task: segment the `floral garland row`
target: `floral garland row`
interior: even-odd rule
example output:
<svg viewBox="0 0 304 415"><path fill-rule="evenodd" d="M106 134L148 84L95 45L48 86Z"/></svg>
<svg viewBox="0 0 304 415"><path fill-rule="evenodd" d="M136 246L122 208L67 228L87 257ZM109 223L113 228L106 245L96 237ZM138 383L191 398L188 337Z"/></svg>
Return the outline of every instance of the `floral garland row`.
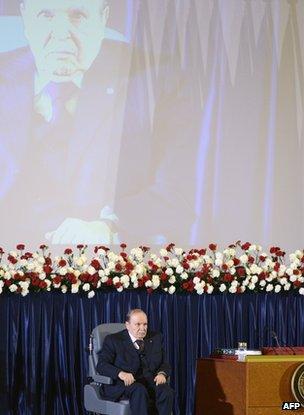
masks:
<svg viewBox="0 0 304 415"><path fill-rule="evenodd" d="M0 247L0 293L19 293L24 297L30 292L56 291L76 293L84 293L91 299L96 291L111 288L119 292L129 289L143 289L150 293L157 291L163 291L171 294L183 292L194 292L198 294L261 292L294 292L304 295L304 250L298 250L286 257L286 253L278 247L271 247L268 253L263 252L262 247L248 242L244 243L239 241L218 252L216 244L210 244L208 249L192 249L186 252L172 243L160 250L158 255L152 253L148 247L142 246L126 252L127 244L121 244L119 254L104 246L96 246L90 258L86 255L87 245L78 245L76 251L66 247L63 254L53 258L46 245L41 245L37 252L26 252L23 244L17 245L16 250L6 254Z"/></svg>

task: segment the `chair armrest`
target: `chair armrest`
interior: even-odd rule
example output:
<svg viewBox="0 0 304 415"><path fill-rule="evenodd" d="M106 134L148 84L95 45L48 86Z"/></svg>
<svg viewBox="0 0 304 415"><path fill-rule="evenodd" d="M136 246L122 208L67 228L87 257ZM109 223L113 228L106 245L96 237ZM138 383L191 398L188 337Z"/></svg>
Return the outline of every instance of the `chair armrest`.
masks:
<svg viewBox="0 0 304 415"><path fill-rule="evenodd" d="M95 375L91 375L91 377L94 381L95 382L103 384L109 385L113 384L113 379L107 376L100 375L96 375L95 373Z"/></svg>

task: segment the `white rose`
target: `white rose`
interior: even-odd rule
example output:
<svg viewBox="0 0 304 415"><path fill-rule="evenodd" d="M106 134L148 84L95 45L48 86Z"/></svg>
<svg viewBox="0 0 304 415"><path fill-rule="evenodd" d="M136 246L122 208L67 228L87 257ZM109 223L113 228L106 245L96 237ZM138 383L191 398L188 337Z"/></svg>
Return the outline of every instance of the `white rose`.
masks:
<svg viewBox="0 0 304 415"><path fill-rule="evenodd" d="M196 284L200 283L200 278L198 277L194 277L193 279L193 283Z"/></svg>
<svg viewBox="0 0 304 415"><path fill-rule="evenodd" d="M71 293L75 293L74 294L79 292L79 284L75 283L77 284L72 284L71 289Z"/></svg>
<svg viewBox="0 0 304 415"><path fill-rule="evenodd" d="M222 283L219 288L220 292L224 292L226 289L226 285Z"/></svg>
<svg viewBox="0 0 304 415"><path fill-rule="evenodd" d="M122 292L123 290L123 286L121 286L117 288L118 293L119 292Z"/></svg>
<svg viewBox="0 0 304 415"><path fill-rule="evenodd" d="M96 269L92 266L89 266L87 271L89 274L90 275L94 275L96 273Z"/></svg>
<svg viewBox="0 0 304 415"><path fill-rule="evenodd" d="M215 258L221 260L223 260L223 254L220 252L216 252L215 254Z"/></svg>
<svg viewBox="0 0 304 415"><path fill-rule="evenodd" d="M184 280L188 279L188 274L185 272L184 272L180 275L182 277L180 278Z"/></svg>
<svg viewBox="0 0 304 415"><path fill-rule="evenodd" d="M237 286L238 285L238 281L237 280L234 280L231 282L231 286Z"/></svg>
<svg viewBox="0 0 304 415"><path fill-rule="evenodd" d="M277 293L281 291L281 286L280 285L276 285L274 290L276 294Z"/></svg>
<svg viewBox="0 0 304 415"><path fill-rule="evenodd" d="M152 286L152 281L151 280L147 280L145 283L145 286L149 288L150 287Z"/></svg>
<svg viewBox="0 0 304 415"><path fill-rule="evenodd" d="M248 256L244 254L240 256L239 260L240 260L242 264L246 264L248 261Z"/></svg>
<svg viewBox="0 0 304 415"><path fill-rule="evenodd" d="M236 293L237 289L237 288L238 287L234 286L231 285L229 289L229 292L232 293Z"/></svg>
<svg viewBox="0 0 304 415"><path fill-rule="evenodd" d="M222 267L223 261L222 259L221 259L216 259L215 261L215 265L220 267L221 265Z"/></svg>
<svg viewBox="0 0 304 415"><path fill-rule="evenodd" d="M248 250L251 251L256 251L256 245L252 244L253 245L250 245Z"/></svg>
<svg viewBox="0 0 304 415"><path fill-rule="evenodd" d="M168 281L169 281L170 284L174 284L176 281L176 279L174 275L170 277Z"/></svg>
<svg viewBox="0 0 304 415"><path fill-rule="evenodd" d="M45 280L46 276L46 274L44 273L40 273L39 276L40 281L41 280Z"/></svg>
<svg viewBox="0 0 304 415"><path fill-rule="evenodd" d="M80 258L79 258L75 261L76 263L76 265L81 267L83 264L84 264L82 259Z"/></svg>
<svg viewBox="0 0 304 415"><path fill-rule="evenodd" d="M299 290L299 294L302 295L304 295L304 287L301 287Z"/></svg>
<svg viewBox="0 0 304 415"><path fill-rule="evenodd" d="M251 290L254 290L255 288L255 284L251 282L248 284L248 288Z"/></svg>
<svg viewBox="0 0 304 415"><path fill-rule="evenodd" d="M175 286L170 286L168 290L169 294L173 294L176 290Z"/></svg>
<svg viewBox="0 0 304 415"><path fill-rule="evenodd" d="M209 294L211 294L213 292L214 288L212 285L208 285L207 292Z"/></svg>
<svg viewBox="0 0 304 415"><path fill-rule="evenodd" d="M198 295L202 295L204 292L203 286L202 288L200 284L196 286L195 289Z"/></svg>
<svg viewBox="0 0 304 415"><path fill-rule="evenodd" d="M272 284L268 284L266 288L267 293L268 292L272 291L274 287L273 286Z"/></svg>
<svg viewBox="0 0 304 415"><path fill-rule="evenodd" d="M80 275L82 273L78 270L75 270L74 273L74 274L76 277L77 279Z"/></svg>
<svg viewBox="0 0 304 415"><path fill-rule="evenodd" d="M214 278L218 278L220 275L220 271L217 269L213 269L212 272L212 277Z"/></svg>
<svg viewBox="0 0 304 415"><path fill-rule="evenodd" d="M24 297L29 294L29 290L27 289L25 289L21 291L21 295Z"/></svg>
<svg viewBox="0 0 304 415"><path fill-rule="evenodd" d="M161 257L168 256L168 251L165 249L161 249L160 251L160 255L163 256Z"/></svg>
<svg viewBox="0 0 304 415"><path fill-rule="evenodd" d="M90 289L90 284L89 283L85 283L82 288L84 292L85 291L89 291Z"/></svg>
<svg viewBox="0 0 304 415"><path fill-rule="evenodd" d="M178 274L182 274L183 270L184 270L182 266L180 265L178 265L176 269L176 273Z"/></svg>
<svg viewBox="0 0 304 415"><path fill-rule="evenodd" d="M281 278L280 281L281 285L285 285L287 282L287 278L285 277ZM291 281L291 278L290 279Z"/></svg>
<svg viewBox="0 0 304 415"><path fill-rule="evenodd" d="M173 275L173 270L171 268L167 268L165 272L168 276Z"/></svg>
<svg viewBox="0 0 304 415"><path fill-rule="evenodd" d="M89 298L91 298L95 296L95 293L92 289L90 292L89 290L88 297Z"/></svg>
<svg viewBox="0 0 304 415"><path fill-rule="evenodd" d="M134 288L138 288L138 281L137 280L133 282L133 286Z"/></svg>
<svg viewBox="0 0 304 415"><path fill-rule="evenodd" d="M292 284L288 283L284 285L284 290L286 291L290 290L291 285Z"/></svg>
<svg viewBox="0 0 304 415"><path fill-rule="evenodd" d="M174 267L178 267L179 266L179 262L177 258L173 258L171 261L171 266Z"/></svg>
<svg viewBox="0 0 304 415"><path fill-rule="evenodd" d="M61 288L62 293L66 293L67 291L67 286L66 285L62 285Z"/></svg>
<svg viewBox="0 0 304 415"><path fill-rule="evenodd" d="M262 288L263 287L266 285L266 281L265 280L261 280L259 284Z"/></svg>
<svg viewBox="0 0 304 415"><path fill-rule="evenodd" d="M63 276L66 275L67 271L67 269L65 268L60 268L59 273L59 274Z"/></svg>
<svg viewBox="0 0 304 415"><path fill-rule="evenodd" d="M108 277L107 276L103 276L102 278L101 276L101 282L104 283L108 281Z"/></svg>
<svg viewBox="0 0 304 415"><path fill-rule="evenodd" d="M118 284L116 283L120 282L120 278L116 276L116 277L113 278L113 285Z"/></svg>
<svg viewBox="0 0 304 415"><path fill-rule="evenodd" d="M13 284L9 286L9 290L12 292L15 292L17 289L18 288L16 284Z"/></svg>
<svg viewBox="0 0 304 415"><path fill-rule="evenodd" d="M183 249L181 248L174 248L174 250L175 254L179 256L183 254Z"/></svg>
<svg viewBox="0 0 304 415"><path fill-rule="evenodd" d="M258 282L258 278L255 274L253 277L252 275L251 282L255 284Z"/></svg>

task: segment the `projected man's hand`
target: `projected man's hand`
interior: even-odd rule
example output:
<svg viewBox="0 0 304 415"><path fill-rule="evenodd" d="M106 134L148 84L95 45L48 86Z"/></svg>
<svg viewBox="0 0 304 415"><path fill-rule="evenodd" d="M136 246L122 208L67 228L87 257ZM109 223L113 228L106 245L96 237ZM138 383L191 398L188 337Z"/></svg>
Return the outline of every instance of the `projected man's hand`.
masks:
<svg viewBox="0 0 304 415"><path fill-rule="evenodd" d="M101 221L97 221L87 222L80 219L74 218L66 218L62 223L56 230L47 233L46 237L51 243L56 244L76 244L80 243L89 244L110 244L115 243L116 234L113 233L110 228L107 224Z"/></svg>

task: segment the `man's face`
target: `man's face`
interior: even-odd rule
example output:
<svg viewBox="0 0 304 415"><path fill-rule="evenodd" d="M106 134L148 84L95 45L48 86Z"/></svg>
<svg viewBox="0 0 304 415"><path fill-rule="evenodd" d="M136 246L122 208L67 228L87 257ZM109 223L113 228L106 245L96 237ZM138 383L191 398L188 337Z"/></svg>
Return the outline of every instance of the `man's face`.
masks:
<svg viewBox="0 0 304 415"><path fill-rule="evenodd" d="M146 336L147 330L147 317L145 313L143 312L136 312L131 315L130 320L129 322L126 322L126 327L130 334L131 334L137 339L141 340Z"/></svg>
<svg viewBox="0 0 304 415"><path fill-rule="evenodd" d="M105 27L108 18L109 8L104 6L104 0L26 0L21 6L21 13L23 18L26 36L35 59L38 72L43 72L49 76L52 80L60 82L70 80L74 77L87 71L99 52L104 35Z"/></svg>

